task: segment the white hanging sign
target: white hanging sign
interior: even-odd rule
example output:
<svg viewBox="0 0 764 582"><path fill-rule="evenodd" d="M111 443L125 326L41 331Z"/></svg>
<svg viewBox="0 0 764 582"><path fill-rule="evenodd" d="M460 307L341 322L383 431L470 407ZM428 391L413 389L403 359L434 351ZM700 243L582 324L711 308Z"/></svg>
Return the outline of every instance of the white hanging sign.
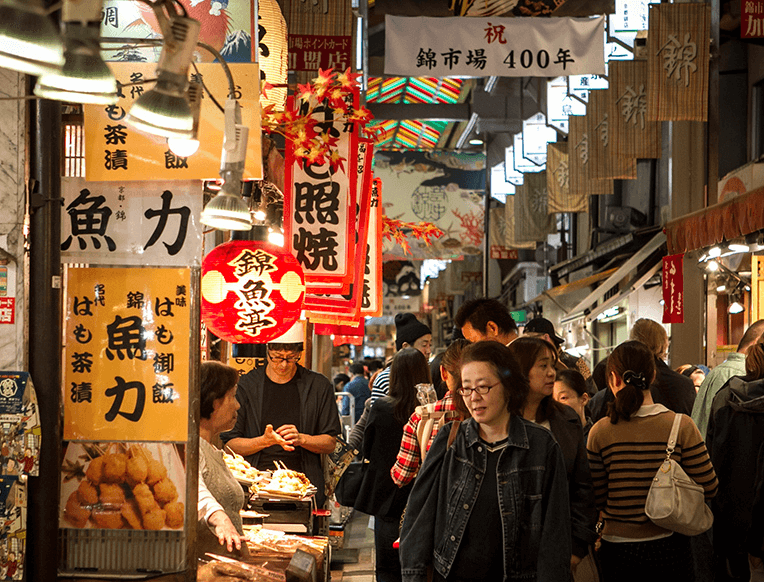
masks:
<svg viewBox="0 0 764 582"><path fill-rule="evenodd" d="M584 74L604 74L604 16L589 18L555 17L545 18L519 17L507 18L457 17L406 17L386 15L385 75L441 77L531 76L550 77Z"/></svg>

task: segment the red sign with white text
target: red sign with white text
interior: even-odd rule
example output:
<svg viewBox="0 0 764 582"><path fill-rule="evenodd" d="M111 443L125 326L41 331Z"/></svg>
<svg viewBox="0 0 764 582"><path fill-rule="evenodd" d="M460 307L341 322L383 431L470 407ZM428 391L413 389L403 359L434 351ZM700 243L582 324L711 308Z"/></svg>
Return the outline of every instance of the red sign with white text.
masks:
<svg viewBox="0 0 764 582"><path fill-rule="evenodd" d="M15 297L0 297L0 324L14 324L15 320Z"/></svg>
<svg viewBox="0 0 764 582"><path fill-rule="evenodd" d="M740 34L741 38L759 38L764 37L764 0L744 0L741 4L741 13Z"/></svg>
<svg viewBox="0 0 764 582"><path fill-rule="evenodd" d="M664 309L662 323L684 323L683 294L683 254L670 255L663 258L663 268L662 272Z"/></svg>

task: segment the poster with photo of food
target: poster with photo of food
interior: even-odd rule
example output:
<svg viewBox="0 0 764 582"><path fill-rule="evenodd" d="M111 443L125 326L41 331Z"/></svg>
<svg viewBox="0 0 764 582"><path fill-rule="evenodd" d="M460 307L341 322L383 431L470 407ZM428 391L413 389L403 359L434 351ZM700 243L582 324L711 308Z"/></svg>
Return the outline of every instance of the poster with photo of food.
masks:
<svg viewBox="0 0 764 582"><path fill-rule="evenodd" d="M66 446L61 472L60 528L84 529L179 530L183 528L185 513L185 444L161 443L68 442Z"/></svg>

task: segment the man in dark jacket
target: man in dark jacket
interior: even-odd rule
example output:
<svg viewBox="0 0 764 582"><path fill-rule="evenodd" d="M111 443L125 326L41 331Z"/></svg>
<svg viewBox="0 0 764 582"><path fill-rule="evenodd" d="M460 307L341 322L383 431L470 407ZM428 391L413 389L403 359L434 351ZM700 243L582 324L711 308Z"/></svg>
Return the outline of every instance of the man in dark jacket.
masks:
<svg viewBox="0 0 764 582"><path fill-rule="evenodd" d="M342 433L332 385L328 379L299 365L298 361L303 348L301 326L298 332L289 331L276 342L268 344L268 362L266 366L254 369L240 378L236 397L241 406L234 429L221 435L222 441L235 452L243 456L253 466L261 470L274 470L274 461L280 461L290 469L304 473L317 489L316 502L321 508L325 500L323 468L320 455L332 452L335 447L335 437Z"/></svg>
<svg viewBox="0 0 764 582"><path fill-rule="evenodd" d="M669 343L667 334L662 325L652 320L644 318L636 321L630 333L630 340L640 341L652 351L655 357L656 369L656 377L651 387L651 393L655 403L662 404L674 412L690 415L692 410L696 394L692 380L672 370L663 359L667 357ZM615 399L611 390L606 386L598 386L599 390L590 401L589 410L592 421L596 423L600 419L607 415L607 405ZM604 376L600 372L600 367L606 367L606 359L596 365L593 377L596 381Z"/></svg>

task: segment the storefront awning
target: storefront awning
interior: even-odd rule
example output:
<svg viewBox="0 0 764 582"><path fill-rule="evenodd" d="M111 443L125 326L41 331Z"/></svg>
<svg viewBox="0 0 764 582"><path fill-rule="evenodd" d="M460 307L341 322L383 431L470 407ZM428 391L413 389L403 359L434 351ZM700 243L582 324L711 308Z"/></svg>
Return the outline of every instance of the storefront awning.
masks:
<svg viewBox="0 0 764 582"><path fill-rule="evenodd" d="M662 231L656 235L638 251L631 257L627 260L600 285L574 307L567 312L568 314L560 321L564 323L586 316L585 310L589 309L595 302L599 300L633 270L661 248L666 241L666 236Z"/></svg>
<svg viewBox="0 0 764 582"><path fill-rule="evenodd" d="M599 273L585 277L581 279L568 283L559 285L550 289L544 291L529 302L528 305L539 302L547 298L551 300L560 307L564 309L555 299L561 296L580 290L590 286L608 277L616 271L617 266Z"/></svg>
<svg viewBox="0 0 764 582"><path fill-rule="evenodd" d="M682 253L736 239L764 228L764 186L732 198L668 222L665 227L669 255Z"/></svg>
<svg viewBox="0 0 764 582"><path fill-rule="evenodd" d="M619 293L605 301L592 310L583 318L587 324L597 318L600 314L613 307L625 299L630 295L639 289L661 269L662 265L662 260L654 264L648 271L638 278L626 288L621 290Z"/></svg>

